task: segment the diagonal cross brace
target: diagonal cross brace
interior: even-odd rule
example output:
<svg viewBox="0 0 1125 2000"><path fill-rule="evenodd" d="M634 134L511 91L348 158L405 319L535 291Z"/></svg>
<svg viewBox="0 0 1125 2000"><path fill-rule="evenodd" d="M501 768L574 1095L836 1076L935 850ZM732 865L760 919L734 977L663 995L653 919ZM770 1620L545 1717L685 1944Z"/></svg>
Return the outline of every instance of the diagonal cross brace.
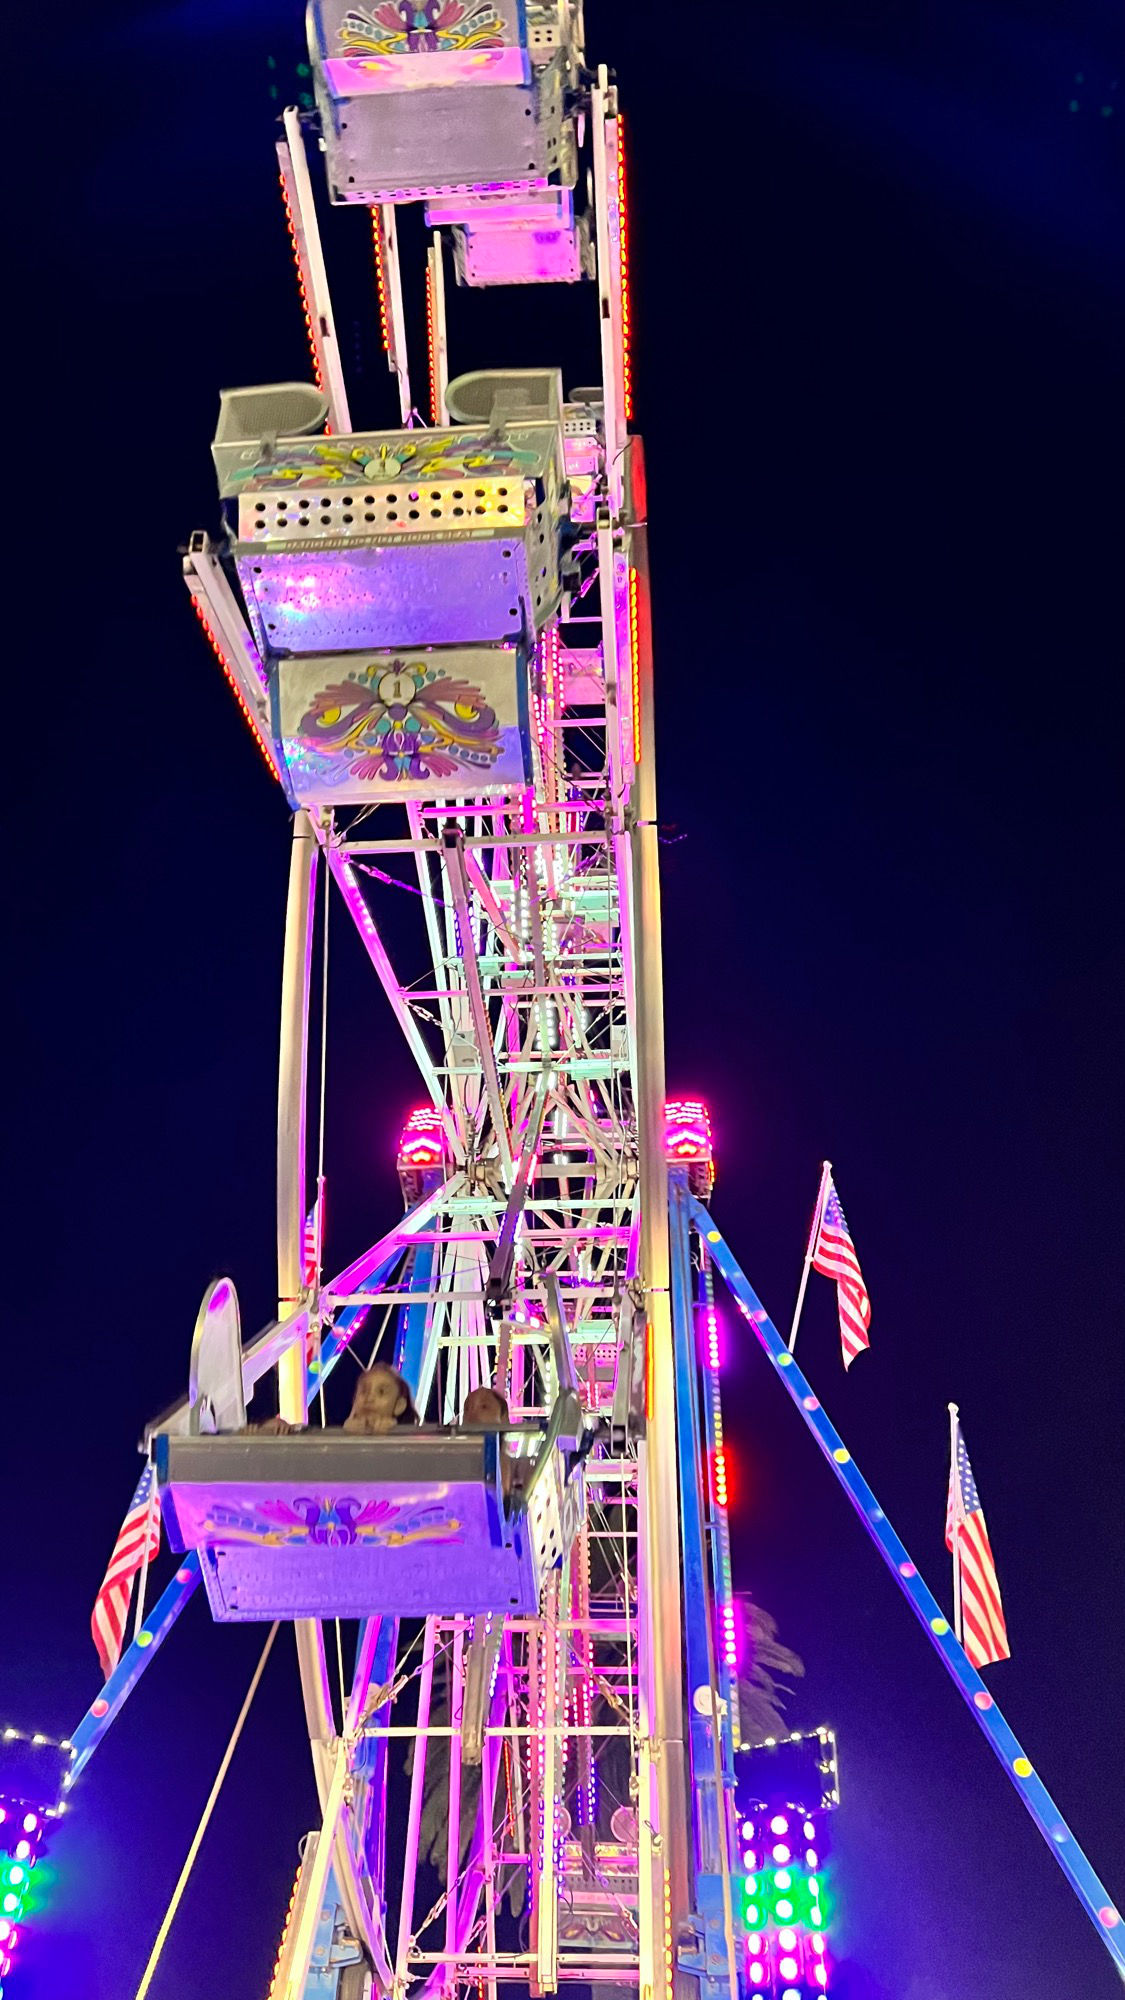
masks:
<svg viewBox="0 0 1125 2000"><path fill-rule="evenodd" d="M1125 1924L1106 1890L965 1652L841 1440L705 1207L692 1197L691 1217L707 1250L839 1482L993 1750L1112 1957L1121 1976L1125 1979Z"/></svg>
<svg viewBox="0 0 1125 2000"><path fill-rule="evenodd" d="M484 1299L486 1312L494 1318L499 1316L511 1290L518 1227L526 1204L537 1159L552 1072L550 1065L546 1063L539 1079L523 1138L520 1157L506 1205L498 1239L489 1266Z"/></svg>

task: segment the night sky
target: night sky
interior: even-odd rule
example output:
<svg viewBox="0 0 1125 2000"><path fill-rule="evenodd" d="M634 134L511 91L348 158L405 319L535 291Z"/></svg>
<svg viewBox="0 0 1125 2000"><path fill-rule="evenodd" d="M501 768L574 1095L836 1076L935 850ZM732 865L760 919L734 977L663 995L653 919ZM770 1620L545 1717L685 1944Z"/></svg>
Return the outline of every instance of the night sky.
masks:
<svg viewBox="0 0 1125 2000"><path fill-rule="evenodd" d="M776 1319L788 1323L820 1159L831 1157L873 1301L872 1351L842 1375L831 1286L813 1278L799 1350L805 1369L930 1585L945 1599L946 1401L959 1401L1004 1593L1013 1657L989 1683L1118 1902L1125 1896L1122 1437L1120 602L1114 595L1122 306L1118 7L767 0L750 14L589 5L587 49L617 64L633 147L638 413L648 443L664 863L669 1085L710 1099L720 1164L714 1212ZM273 166L273 120L302 60L300 4L207 3L72 14L51 48L9 55L25 277L8 374L21 471L7 491L8 771L7 1351L0 1722L66 1735L98 1690L89 1609L136 1475L140 1425L184 1389L197 1301L217 1270L236 1278L249 1333L271 1314L277 1008L289 821L191 616L175 550L218 516L208 452L220 387L308 375ZM844 1786L833 1859L839 1994L851 2000L1097 2000L1119 1990L1104 1951L756 1348L728 1315L736 1583L759 1597L808 1668L789 1709L793 1726L836 1725ZM263 1640L259 1627L216 1628L196 1600L94 1759L52 1853L49 1908L31 1925L11 2000L130 2000ZM282 1633L154 1990L155 2000L261 2000L314 1795L291 1640ZM340 945L341 1068L328 1107L334 1265L395 1220L394 1133L418 1094L380 993ZM495 301L454 300L454 364L564 362L570 387L590 374L572 296L498 312ZM393 422L391 387L375 351L361 217L332 217L345 348L359 421Z"/></svg>

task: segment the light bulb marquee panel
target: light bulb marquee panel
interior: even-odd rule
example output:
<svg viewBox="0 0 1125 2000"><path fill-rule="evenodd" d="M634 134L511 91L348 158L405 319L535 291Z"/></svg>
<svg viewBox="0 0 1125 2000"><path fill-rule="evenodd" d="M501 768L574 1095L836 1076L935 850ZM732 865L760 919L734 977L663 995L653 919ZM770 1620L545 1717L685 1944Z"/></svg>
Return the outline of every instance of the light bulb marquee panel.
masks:
<svg viewBox="0 0 1125 2000"><path fill-rule="evenodd" d="M735 1758L739 1872L736 1901L742 1976L751 1992L770 1996L770 2000L808 2000L831 1991L831 1965L827 1934L832 1907L827 1870L828 1817L839 1801L834 1732L823 1728L739 1752Z"/></svg>
<svg viewBox="0 0 1125 2000"><path fill-rule="evenodd" d="M9 1972L18 1968L21 1943L40 1903L34 1874L55 1821L65 1807L59 1802L72 1753L70 1744L8 1727L0 1731L0 1997L6 1992Z"/></svg>

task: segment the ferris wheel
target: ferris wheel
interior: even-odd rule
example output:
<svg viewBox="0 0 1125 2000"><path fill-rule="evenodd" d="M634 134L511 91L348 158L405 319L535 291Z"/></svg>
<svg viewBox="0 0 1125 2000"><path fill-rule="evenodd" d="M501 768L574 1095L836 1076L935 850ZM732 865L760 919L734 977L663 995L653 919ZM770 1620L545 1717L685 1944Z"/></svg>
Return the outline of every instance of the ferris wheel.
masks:
<svg viewBox="0 0 1125 2000"><path fill-rule="evenodd" d="M213 1619L293 1625L321 1820L304 1843L280 1937L270 2000L594 1989L601 2000L763 1992L794 2000L831 1991L824 1823L840 1796L830 1730L741 1747L740 1640L728 1534L715 1273L722 1275L867 1521L853 1468L703 1207L714 1178L706 1107L666 1097L644 464L632 417L625 143L615 85L587 67L577 0L356 8L325 0L308 17L317 113L285 112L277 166L311 352L311 380L225 390L213 446L222 531L191 537L184 581L251 734L294 812L282 980L277 1139L277 1318L246 1342L231 1280L209 1287L191 1341L187 1397L146 1431L164 1525L181 1563L72 1738L77 1776L200 1583ZM332 1176L323 1111L333 1065L339 924L355 928L382 998L377 1034L403 1038L418 1071L420 1104L403 1129L396 1163L406 1212L342 1271L325 1262ZM563 283L584 293L600 347L600 382L581 390L541 351L517 368L451 373L450 278L464 291ZM399 427L357 431L352 422L319 223L327 202L369 209L380 336L399 399ZM410 301L424 296L428 381L421 414L409 362ZM396 227L405 205L423 209L425 262L411 272ZM882 1551L923 1605L887 1528Z"/></svg>
<svg viewBox="0 0 1125 2000"><path fill-rule="evenodd" d="M305 1845L272 1988L279 1995L585 1983L669 1992L690 1914L675 1373L670 1314L658 887L642 450L632 435L623 127L607 72L586 70L578 6L514 7L315 9L309 21L325 184L295 111L276 150L315 380L224 392L214 445L224 536L195 535L184 565L190 595L256 742L295 811L284 954L278 1122L278 1311L275 1323L243 1346L233 1284L218 1281L200 1307L186 1401L149 1431L166 1526L185 1562L140 1636L153 1640L201 1578L213 1617L293 1622L322 1821ZM424 1104L406 1125L398 1157L407 1214L343 1273L324 1270L323 1084L333 1057L329 940L343 911L417 1065ZM564 283L585 288L603 362L599 387L571 393L549 364L450 377L444 288L451 269L462 287ZM356 432L351 422L317 217L325 198L370 209L381 330L403 420L396 431ZM424 205L430 422L414 405L397 209ZM411 890L422 977L392 965L381 907ZM406 1387L399 1422L363 1428L354 1391L391 1368ZM81 1763L118 1707L113 1676L77 1747ZM246 1404L276 1374L278 1420L256 1428Z"/></svg>

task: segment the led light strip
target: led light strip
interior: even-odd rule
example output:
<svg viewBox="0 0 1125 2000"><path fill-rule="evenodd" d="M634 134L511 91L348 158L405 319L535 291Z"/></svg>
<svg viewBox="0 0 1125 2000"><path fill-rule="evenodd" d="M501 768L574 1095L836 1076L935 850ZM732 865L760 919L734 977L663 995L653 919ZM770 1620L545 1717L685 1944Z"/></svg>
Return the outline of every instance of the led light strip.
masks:
<svg viewBox="0 0 1125 2000"><path fill-rule="evenodd" d="M440 371L435 280L432 264L428 260L425 273L425 296L431 423L436 427L443 422L440 404L439 375ZM380 279L380 292L382 292L382 280Z"/></svg>
<svg viewBox="0 0 1125 2000"><path fill-rule="evenodd" d="M254 715L243 695L237 679L224 650L209 620L201 598L192 592L191 602L201 625L222 668L240 709L272 775L280 781L280 775L272 750L261 731Z"/></svg>
<svg viewBox="0 0 1125 2000"><path fill-rule="evenodd" d="M631 341L631 321L629 275L628 227L624 130L624 121L620 113L615 120L616 184L616 247L619 267L623 411L626 422L633 419L633 389L630 347Z"/></svg>
<svg viewBox="0 0 1125 2000"><path fill-rule="evenodd" d="M634 764L639 765L641 758L640 675L639 596L638 572L630 566L628 577L628 621L630 672L632 747Z"/></svg>
<svg viewBox="0 0 1125 2000"><path fill-rule="evenodd" d="M375 272L380 332L384 352L390 360L392 353L392 344L386 266L386 256L380 208L374 206L371 210Z"/></svg>
<svg viewBox="0 0 1125 2000"><path fill-rule="evenodd" d="M326 386L322 354L311 303L310 290L311 282L291 200L288 176L283 163L278 172L287 226L296 270L299 293L316 386L325 394ZM325 424L326 433L331 435L331 424Z"/></svg>

